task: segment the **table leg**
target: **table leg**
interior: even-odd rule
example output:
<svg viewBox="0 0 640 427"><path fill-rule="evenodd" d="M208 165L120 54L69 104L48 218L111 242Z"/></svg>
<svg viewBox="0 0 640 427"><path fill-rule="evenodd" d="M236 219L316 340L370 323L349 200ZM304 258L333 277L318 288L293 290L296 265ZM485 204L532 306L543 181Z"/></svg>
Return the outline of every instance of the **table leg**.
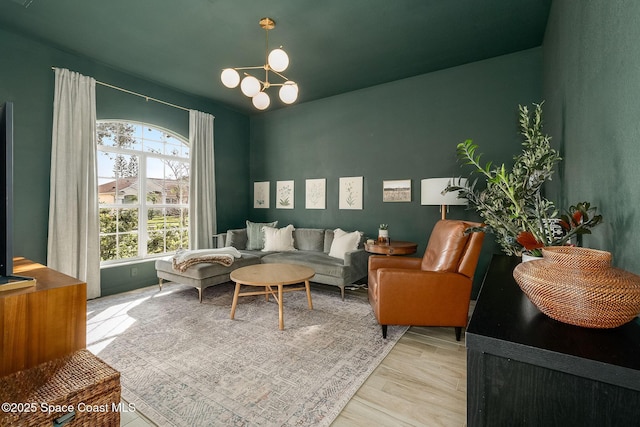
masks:
<svg viewBox="0 0 640 427"><path fill-rule="evenodd" d="M278 296L279 316L279 329L282 330L284 329L283 308L283 286L282 284L278 284Z"/></svg>
<svg viewBox="0 0 640 427"><path fill-rule="evenodd" d="M311 297L310 288L310 284L309 280L305 280L305 286L307 295L308 305L309 309L313 309L312 299Z"/></svg>
<svg viewBox="0 0 640 427"><path fill-rule="evenodd" d="M233 321L235 315L235 311L237 306L237 303L241 285L239 284L241 283L236 283L232 305L230 317Z"/></svg>

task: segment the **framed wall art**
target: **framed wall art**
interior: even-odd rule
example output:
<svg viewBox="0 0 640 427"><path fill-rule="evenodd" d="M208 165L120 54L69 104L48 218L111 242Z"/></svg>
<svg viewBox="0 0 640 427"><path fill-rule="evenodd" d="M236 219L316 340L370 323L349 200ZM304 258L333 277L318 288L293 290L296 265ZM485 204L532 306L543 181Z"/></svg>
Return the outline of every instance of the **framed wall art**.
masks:
<svg viewBox="0 0 640 427"><path fill-rule="evenodd" d="M254 182L254 208L265 209L269 208L269 199L270 181L264 182Z"/></svg>
<svg viewBox="0 0 640 427"><path fill-rule="evenodd" d="M411 202L411 182L410 178L405 180L383 180L383 202Z"/></svg>
<svg viewBox="0 0 640 427"><path fill-rule="evenodd" d="M305 182L305 209L326 209L326 179L322 178L320 179L307 179Z"/></svg>
<svg viewBox="0 0 640 427"><path fill-rule="evenodd" d="M276 208L281 209L294 209L294 180L289 180L287 181L277 181L276 186Z"/></svg>
<svg viewBox="0 0 640 427"><path fill-rule="evenodd" d="M359 210L363 209L363 177L341 177L339 180L339 209L346 209Z"/></svg>

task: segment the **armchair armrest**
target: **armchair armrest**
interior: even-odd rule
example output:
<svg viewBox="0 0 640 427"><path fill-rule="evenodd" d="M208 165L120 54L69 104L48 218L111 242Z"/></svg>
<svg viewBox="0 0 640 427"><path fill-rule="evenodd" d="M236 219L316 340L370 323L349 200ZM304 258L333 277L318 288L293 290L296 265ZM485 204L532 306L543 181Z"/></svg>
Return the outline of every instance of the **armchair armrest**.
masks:
<svg viewBox="0 0 640 427"><path fill-rule="evenodd" d="M382 268L377 270L378 282L381 293L390 292L390 295L396 294L400 291L404 292L410 288L421 289L434 289L429 292L445 293L456 293L467 288L471 289L471 281L465 276L461 274L453 272L440 272L394 268Z"/></svg>
<svg viewBox="0 0 640 427"><path fill-rule="evenodd" d="M376 271L377 277L377 294L379 322L383 324L417 324L417 318L424 324L454 326L465 326L467 321L469 304L472 286L472 281L462 274L449 272L439 272L390 268L381 268Z"/></svg>
<svg viewBox="0 0 640 427"><path fill-rule="evenodd" d="M393 256L373 255L369 257L369 271L376 270L382 268L390 268L405 269L420 270L422 259L414 257L399 257Z"/></svg>

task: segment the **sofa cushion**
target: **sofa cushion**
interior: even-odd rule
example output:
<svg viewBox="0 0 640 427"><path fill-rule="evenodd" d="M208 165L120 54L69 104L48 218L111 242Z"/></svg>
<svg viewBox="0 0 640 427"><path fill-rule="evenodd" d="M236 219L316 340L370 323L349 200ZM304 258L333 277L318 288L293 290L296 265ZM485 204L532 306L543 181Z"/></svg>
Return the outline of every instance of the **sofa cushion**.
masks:
<svg viewBox="0 0 640 427"><path fill-rule="evenodd" d="M265 252L274 251L295 251L293 233L294 228L291 224L287 226L279 229L272 227L263 226L264 238L264 248L261 250Z"/></svg>
<svg viewBox="0 0 640 427"><path fill-rule="evenodd" d="M324 241L324 251L327 255L330 251L331 247L334 237L334 230L327 229L325 230ZM362 249L364 248L364 244L366 240L364 233L361 233L361 237L359 242L358 245L358 249Z"/></svg>
<svg viewBox="0 0 640 427"><path fill-rule="evenodd" d="M351 251L355 251L358 247L362 234L361 232L357 231L351 232L347 232L339 228L334 230L334 236L329 253L329 256L335 258L344 259L345 253Z"/></svg>
<svg viewBox="0 0 640 427"><path fill-rule="evenodd" d="M264 234L263 227L267 226L270 227L277 227L279 221L275 221L267 223L256 223L246 220L247 230L247 242L246 249L251 250L262 250L264 247Z"/></svg>
<svg viewBox="0 0 640 427"><path fill-rule="evenodd" d="M247 228L239 229L228 230L226 236L225 245L233 247L239 250L243 250L246 249L247 241Z"/></svg>
<svg viewBox="0 0 640 427"><path fill-rule="evenodd" d="M304 251L311 251L324 252L324 243L325 229L298 228L293 231L294 239L294 245L296 249Z"/></svg>
<svg viewBox="0 0 640 427"><path fill-rule="evenodd" d="M173 269L172 264L172 257L168 257L155 260L155 266L156 270L177 275L199 280L223 274L228 274L232 271L241 267L260 263L260 258L246 254L243 254L241 258L237 258L232 265L227 267L216 263L202 263L196 264L188 268L183 272Z"/></svg>

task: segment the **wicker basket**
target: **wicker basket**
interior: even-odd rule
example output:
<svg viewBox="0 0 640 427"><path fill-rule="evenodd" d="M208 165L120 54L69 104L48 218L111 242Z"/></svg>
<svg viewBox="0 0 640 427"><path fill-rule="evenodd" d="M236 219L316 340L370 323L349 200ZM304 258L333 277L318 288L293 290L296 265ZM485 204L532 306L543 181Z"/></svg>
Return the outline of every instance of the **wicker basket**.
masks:
<svg viewBox="0 0 640 427"><path fill-rule="evenodd" d="M640 313L640 276L611 266L611 253L579 247L559 246L543 248L543 259L519 264L514 270L513 275L521 289L538 309L555 320L574 325L591 328L614 328L629 322Z"/></svg>
<svg viewBox="0 0 640 427"><path fill-rule="evenodd" d="M81 350L61 358L43 363L32 368L14 373L0 378L0 401L14 405L3 408L0 417L0 426L52 426L53 420L70 419L69 423L63 425L71 427L104 427L119 426L120 422L119 408L121 387L119 373L87 350Z"/></svg>

